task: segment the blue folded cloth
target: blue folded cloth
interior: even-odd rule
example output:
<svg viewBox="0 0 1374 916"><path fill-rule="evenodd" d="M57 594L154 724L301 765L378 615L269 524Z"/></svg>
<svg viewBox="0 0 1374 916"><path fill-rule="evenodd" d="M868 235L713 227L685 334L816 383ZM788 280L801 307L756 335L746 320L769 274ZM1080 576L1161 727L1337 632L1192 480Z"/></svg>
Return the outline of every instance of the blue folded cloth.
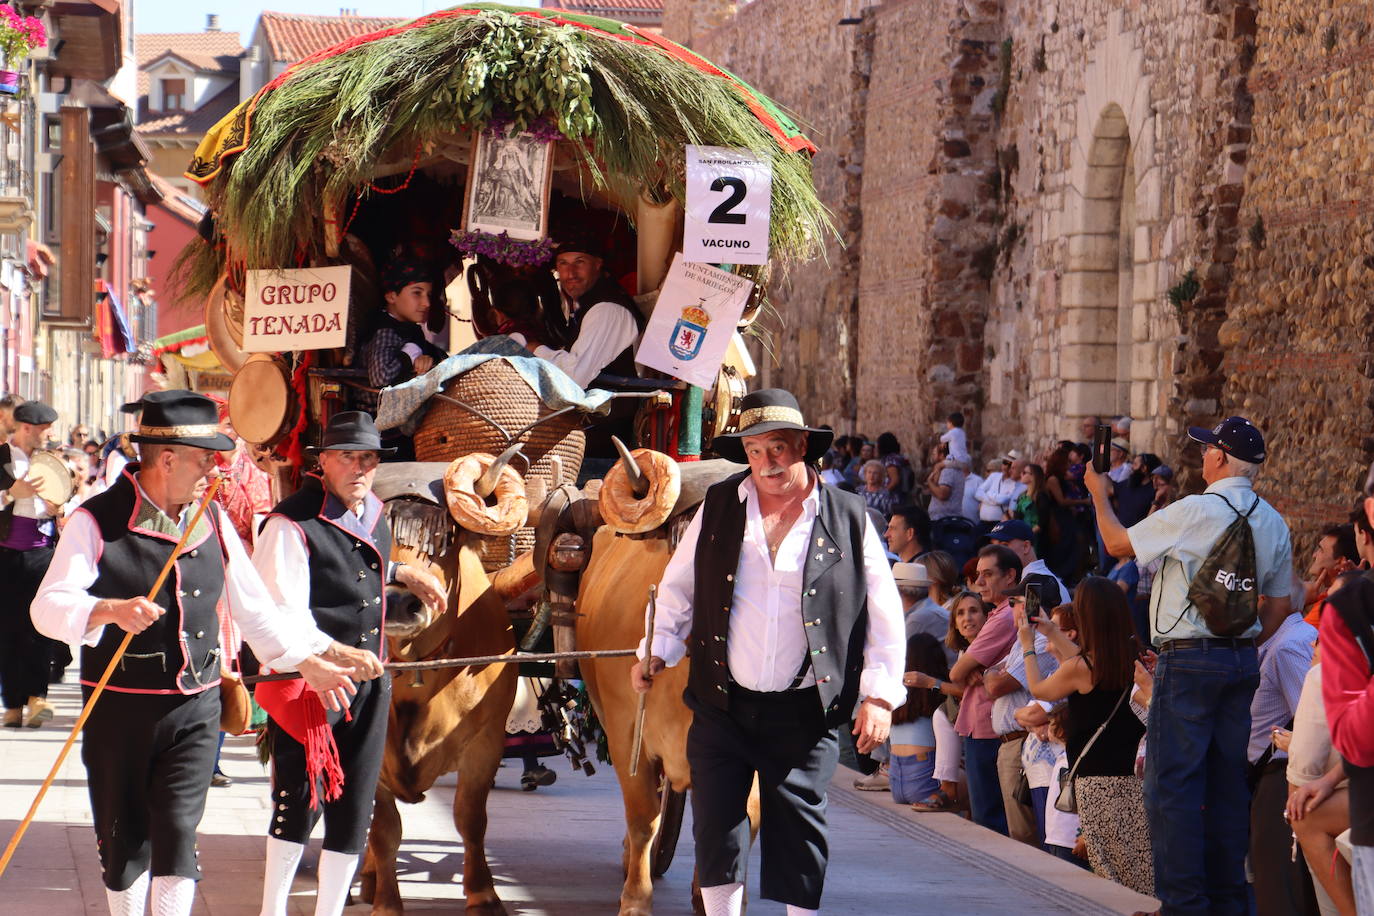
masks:
<svg viewBox="0 0 1374 916"><path fill-rule="evenodd" d="M608 413L613 393L600 389L585 390L552 363L534 356L503 334L483 339L438 364L425 374L398 385L382 389L376 422L379 429L399 428L403 434L412 435L422 419L431 397L440 392L448 381L491 359L505 359L534 391L546 408L556 410L571 406L590 413Z"/></svg>

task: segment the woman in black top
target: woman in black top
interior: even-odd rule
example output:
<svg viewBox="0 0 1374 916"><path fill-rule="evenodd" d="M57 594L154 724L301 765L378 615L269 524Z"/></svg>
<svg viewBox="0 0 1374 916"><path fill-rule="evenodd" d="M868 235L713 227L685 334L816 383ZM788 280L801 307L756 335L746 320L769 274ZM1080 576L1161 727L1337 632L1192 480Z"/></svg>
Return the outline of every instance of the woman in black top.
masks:
<svg viewBox="0 0 1374 916"><path fill-rule="evenodd" d="M1149 896L1154 893L1153 861L1143 799L1143 781L1135 775L1135 761L1144 726L1133 711L1128 697L1134 685L1134 653L1131 618L1124 594L1116 584L1103 577L1086 577L1076 589L1073 605L1078 627L1079 646L1075 646L1045 614L1029 625L1022 606L1013 606L1030 691L1037 699L1051 701L1067 700L1069 711L1065 741L1069 768L1078 763L1074 783L1082 831L1094 872ZM1034 650L1035 628L1044 633L1065 660L1049 678L1040 676Z"/></svg>

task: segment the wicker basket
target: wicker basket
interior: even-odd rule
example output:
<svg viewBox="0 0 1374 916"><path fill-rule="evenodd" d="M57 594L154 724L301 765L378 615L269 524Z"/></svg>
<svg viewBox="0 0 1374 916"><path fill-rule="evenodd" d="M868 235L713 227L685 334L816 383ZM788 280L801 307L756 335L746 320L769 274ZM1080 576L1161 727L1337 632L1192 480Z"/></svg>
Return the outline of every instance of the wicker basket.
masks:
<svg viewBox="0 0 1374 916"><path fill-rule="evenodd" d="M413 438L418 461L447 461L480 451L497 455L518 439L523 445L522 453L531 464L523 477L544 480L549 490L576 479L585 451L585 435L580 428L582 415L573 410L531 426L552 413L523 378L505 359L491 359L447 382L442 397L433 398ZM508 537L485 538L481 551L484 567L490 572L507 566L521 553L534 547L534 529L526 526ZM554 480L553 457L561 459L561 479Z"/></svg>

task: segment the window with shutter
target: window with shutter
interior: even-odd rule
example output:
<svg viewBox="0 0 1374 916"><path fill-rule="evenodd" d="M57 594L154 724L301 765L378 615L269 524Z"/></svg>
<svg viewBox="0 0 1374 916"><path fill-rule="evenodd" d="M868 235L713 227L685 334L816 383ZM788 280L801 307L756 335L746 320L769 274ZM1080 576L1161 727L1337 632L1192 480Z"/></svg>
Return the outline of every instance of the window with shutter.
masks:
<svg viewBox="0 0 1374 916"><path fill-rule="evenodd" d="M184 100L186 88L184 79L161 79L162 105L162 111L179 111L184 109Z"/></svg>

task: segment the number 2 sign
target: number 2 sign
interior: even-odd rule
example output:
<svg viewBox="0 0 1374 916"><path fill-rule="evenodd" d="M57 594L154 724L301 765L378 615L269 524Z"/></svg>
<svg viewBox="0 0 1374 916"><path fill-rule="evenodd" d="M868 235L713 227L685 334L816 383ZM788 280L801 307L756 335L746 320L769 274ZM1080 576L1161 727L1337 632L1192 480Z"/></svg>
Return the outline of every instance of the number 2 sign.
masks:
<svg viewBox="0 0 1374 916"><path fill-rule="evenodd" d="M683 256L686 262L720 264L764 264L768 262L772 171L771 160L747 150L689 145L686 149L686 206Z"/></svg>

